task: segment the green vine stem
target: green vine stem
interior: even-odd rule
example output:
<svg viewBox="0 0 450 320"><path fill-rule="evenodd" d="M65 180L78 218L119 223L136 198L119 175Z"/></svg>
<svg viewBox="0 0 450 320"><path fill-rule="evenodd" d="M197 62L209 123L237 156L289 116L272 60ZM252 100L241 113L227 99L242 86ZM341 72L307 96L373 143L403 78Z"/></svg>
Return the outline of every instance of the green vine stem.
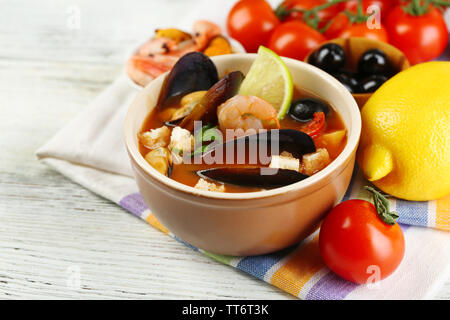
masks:
<svg viewBox="0 0 450 320"><path fill-rule="evenodd" d="M446 7L450 6L450 1L440 0L411 0L411 2L405 6L403 6L403 10L407 13L414 16L420 16L425 14L428 13L429 5L431 4L435 5L439 7Z"/></svg>
<svg viewBox="0 0 450 320"><path fill-rule="evenodd" d="M390 225L394 225L399 217L399 215L394 211L390 211L390 204L388 199L383 195L379 192L373 188L368 186L363 187L373 194L373 201L378 215L382 221Z"/></svg>

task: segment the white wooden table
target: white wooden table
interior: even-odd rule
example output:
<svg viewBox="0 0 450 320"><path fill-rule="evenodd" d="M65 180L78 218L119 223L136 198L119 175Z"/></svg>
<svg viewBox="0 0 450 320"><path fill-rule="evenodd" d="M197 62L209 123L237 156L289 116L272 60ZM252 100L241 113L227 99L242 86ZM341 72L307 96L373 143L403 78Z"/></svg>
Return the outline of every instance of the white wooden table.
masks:
<svg viewBox="0 0 450 320"><path fill-rule="evenodd" d="M157 231L112 203L82 188L41 164L34 158L34 151L49 139L121 73L126 53L136 45L136 41L150 34L154 25L167 25L167 19L173 19L190 9L190 2L186 0L130 0L126 1L86 0L0 0L0 236L0 298L100 298L235 299L290 299L290 295L234 269L218 263L195 252ZM436 297L450 299L450 280Z"/></svg>

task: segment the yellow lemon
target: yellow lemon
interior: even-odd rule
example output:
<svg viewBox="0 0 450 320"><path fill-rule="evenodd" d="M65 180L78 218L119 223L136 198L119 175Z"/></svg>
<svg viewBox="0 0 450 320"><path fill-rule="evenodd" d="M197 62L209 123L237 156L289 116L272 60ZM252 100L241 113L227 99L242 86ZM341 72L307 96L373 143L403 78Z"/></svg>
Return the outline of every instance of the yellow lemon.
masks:
<svg viewBox="0 0 450 320"><path fill-rule="evenodd" d="M361 110L362 122L362 129L361 140L357 156L357 161L367 179L371 181L379 188L385 192L403 199L421 201L437 199L450 194L450 62L429 62L414 66L398 74L389 80L374 93Z"/></svg>

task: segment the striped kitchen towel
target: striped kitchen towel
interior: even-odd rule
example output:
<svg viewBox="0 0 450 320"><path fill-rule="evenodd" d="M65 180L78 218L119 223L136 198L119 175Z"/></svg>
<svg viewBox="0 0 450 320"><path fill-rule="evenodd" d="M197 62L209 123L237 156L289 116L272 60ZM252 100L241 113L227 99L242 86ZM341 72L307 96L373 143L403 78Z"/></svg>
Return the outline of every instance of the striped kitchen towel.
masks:
<svg viewBox="0 0 450 320"><path fill-rule="evenodd" d="M400 214L399 221L405 233L406 248L405 257L397 271L386 279L374 285L358 285L339 278L324 265L319 254L317 232L299 244L281 251L265 255L249 257L235 257L219 255L196 248L176 237L160 223L150 211L139 193L132 174L122 137L122 131L125 114L136 93L135 89L131 88L127 79L123 77L115 82L47 143L37 151L37 155L42 161L88 189L114 202L158 229L195 250L227 265L235 267L302 299L403 299L418 299L432 297L437 288L448 279L448 272L450 268L450 232L440 230L450 230L450 196L436 201L418 202L390 199L392 207ZM369 194L361 188L368 183L356 168L344 199L357 198L369 199Z"/></svg>

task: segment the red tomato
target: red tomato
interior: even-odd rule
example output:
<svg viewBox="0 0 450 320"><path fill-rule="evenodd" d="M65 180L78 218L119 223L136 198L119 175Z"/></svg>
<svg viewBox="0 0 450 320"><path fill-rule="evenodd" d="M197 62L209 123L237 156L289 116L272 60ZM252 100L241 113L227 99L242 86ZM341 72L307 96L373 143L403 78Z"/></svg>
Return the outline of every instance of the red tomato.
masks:
<svg viewBox="0 0 450 320"><path fill-rule="evenodd" d="M301 131L302 131L307 134L313 138L317 137L317 135L321 132L324 127L325 123L325 114L322 112L315 112L313 116L313 120L306 125Z"/></svg>
<svg viewBox="0 0 450 320"><path fill-rule="evenodd" d="M349 18L348 18L346 14L342 13L339 13L332 21L324 33L325 37L328 39L333 39L338 37L343 30L347 28L350 24Z"/></svg>
<svg viewBox="0 0 450 320"><path fill-rule="evenodd" d="M326 40L324 36L321 33L302 22L294 20L296 21L292 21L286 22L278 26L273 32L268 43L268 47L279 55L299 60L303 60L310 51L313 50Z"/></svg>
<svg viewBox="0 0 450 320"><path fill-rule="evenodd" d="M277 17L274 13L269 3L264 0L241 0L236 3L228 14L227 23L227 29L230 36L238 41L243 45L247 52L257 52L258 47L261 45L266 45L274 28L280 23Z"/></svg>
<svg viewBox="0 0 450 320"><path fill-rule="evenodd" d="M364 14L367 14L367 9L372 5L376 5L380 7L380 11L381 17L384 20L387 16L390 9L392 8L393 4L393 0L363 0L362 2L362 6ZM349 0L349 1L341 3L341 10L348 10L348 11L356 13L357 12L357 8L358 0Z"/></svg>
<svg viewBox="0 0 450 320"><path fill-rule="evenodd" d="M426 14L419 16L413 16L405 12L401 6L396 6L390 13L386 21L386 26L389 36L389 42L404 52L411 64L415 64L431 60L441 55L445 49L449 40L449 34L443 17L439 10L431 6Z"/></svg>
<svg viewBox="0 0 450 320"><path fill-rule="evenodd" d="M298 9L307 10L326 3L330 0L285 0L282 4L283 7L287 9ZM318 12L318 16L320 20L319 26L320 28L326 25L326 23L332 19L333 17L337 15L339 11L339 5L335 5L323 10ZM287 19L288 21L292 19L303 20L303 13L299 12L291 12Z"/></svg>
<svg viewBox="0 0 450 320"><path fill-rule="evenodd" d="M338 36L342 38L357 37L363 37L367 38L381 41L388 42L388 35L384 26L381 25L380 29L369 29L366 23L355 23L357 24L352 24L341 32Z"/></svg>
<svg viewBox="0 0 450 320"><path fill-rule="evenodd" d="M405 245L403 233L398 224L388 225L380 219L373 204L363 200L349 200L341 203L331 210L324 220L320 230L319 239L320 250L323 260L330 269L343 278L356 283L362 284L370 282L374 277L376 281L386 278L398 267L404 256Z"/></svg>

